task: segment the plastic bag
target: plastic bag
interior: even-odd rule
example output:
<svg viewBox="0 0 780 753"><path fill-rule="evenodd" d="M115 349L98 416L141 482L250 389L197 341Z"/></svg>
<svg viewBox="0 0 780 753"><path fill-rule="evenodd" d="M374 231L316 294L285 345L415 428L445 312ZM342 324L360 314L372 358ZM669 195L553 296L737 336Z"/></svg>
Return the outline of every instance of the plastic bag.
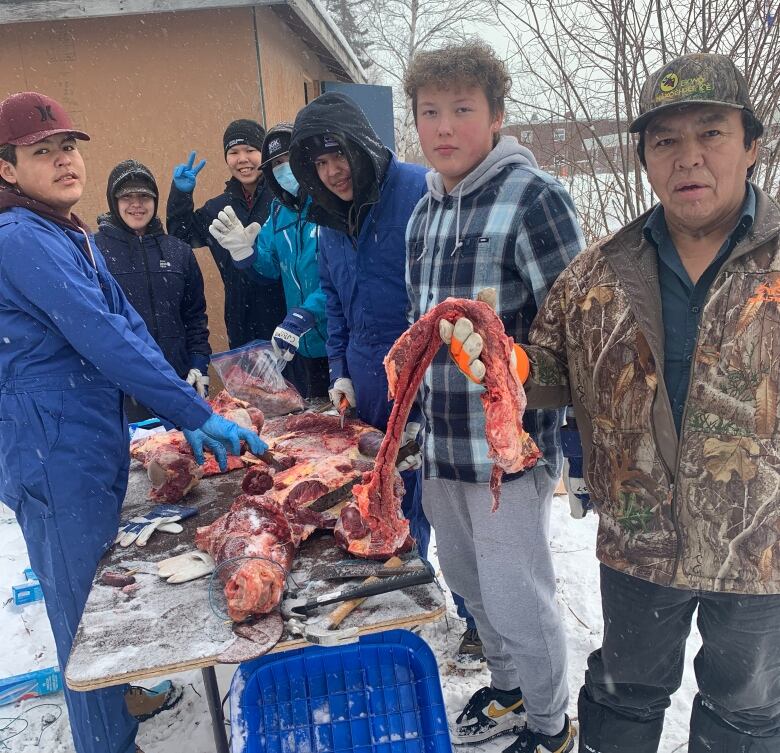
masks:
<svg viewBox="0 0 780 753"><path fill-rule="evenodd" d="M254 341L241 347L211 356L211 362L228 392L234 397L245 401L262 410L268 418L303 410L305 406L302 397L295 387L283 377L282 372L285 362L277 357L270 342L266 341Z"/></svg>

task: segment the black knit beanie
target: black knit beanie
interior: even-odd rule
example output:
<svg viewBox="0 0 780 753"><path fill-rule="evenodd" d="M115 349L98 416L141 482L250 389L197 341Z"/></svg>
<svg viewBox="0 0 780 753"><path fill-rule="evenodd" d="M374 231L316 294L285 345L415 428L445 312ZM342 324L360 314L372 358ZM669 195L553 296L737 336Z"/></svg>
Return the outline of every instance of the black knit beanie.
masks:
<svg viewBox="0 0 780 753"><path fill-rule="evenodd" d="M229 149L235 146L242 145L249 145L261 151L265 135L265 130L258 122L247 119L239 119L230 123L225 130L223 137L223 145L225 158Z"/></svg>

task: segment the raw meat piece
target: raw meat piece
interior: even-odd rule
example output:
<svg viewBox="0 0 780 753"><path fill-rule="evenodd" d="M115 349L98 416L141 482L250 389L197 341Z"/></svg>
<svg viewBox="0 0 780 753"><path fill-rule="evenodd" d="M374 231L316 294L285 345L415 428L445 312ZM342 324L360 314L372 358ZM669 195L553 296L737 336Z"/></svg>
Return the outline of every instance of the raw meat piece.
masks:
<svg viewBox="0 0 780 753"><path fill-rule="evenodd" d="M384 440L375 461L375 467L364 483L353 488L354 500L343 509L335 530L337 538L350 553L367 558L386 559L408 546L408 525L399 511L403 492L395 464L404 427L424 374L442 343L439 334L439 322L443 319L453 322L464 316L469 318L485 343L481 357L486 367L485 388L481 397L486 417L485 433L490 457L495 463L490 482L495 510L499 504L501 478L504 472L517 472L533 466L541 455L530 436L523 430L522 417L526 403L524 390L510 362L513 340L505 334L502 322L490 306L480 301L448 298L415 323L396 341L384 361L389 385L389 397L395 399Z"/></svg>
<svg viewBox="0 0 780 753"><path fill-rule="evenodd" d="M263 434L273 450L293 457L299 460L309 460L319 457L331 457L344 454L355 456L358 442L362 435L369 432L376 433L376 429L358 420L348 420L342 429L340 423L340 417L313 412L305 412L301 414L271 419L266 423Z"/></svg>
<svg viewBox="0 0 780 753"><path fill-rule="evenodd" d="M131 457L142 462L153 485L148 498L173 503L180 501L202 478L222 473L214 456L206 450L204 466L197 466L190 447L181 431L170 431L151 435L130 445ZM235 399L224 390L209 401L214 411L246 428L257 430L263 427L264 419L262 411L240 400ZM228 454L227 472L246 467L241 458Z"/></svg>
<svg viewBox="0 0 780 753"><path fill-rule="evenodd" d="M149 496L150 499L161 502L174 503L179 501L192 489L197 486L204 474L203 468L196 463L193 456L169 449L164 446L148 454L147 474L152 486Z"/></svg>
<svg viewBox="0 0 780 753"><path fill-rule="evenodd" d="M379 431L375 431L373 432L367 432L361 435L358 441L358 449L361 454L367 457L375 458L378 453L385 435Z"/></svg>
<svg viewBox="0 0 780 753"><path fill-rule="evenodd" d="M264 464L251 466L247 471L242 481L241 488L246 494L255 495L260 495L270 490L274 486L273 474Z"/></svg>
<svg viewBox="0 0 780 753"><path fill-rule="evenodd" d="M175 430L148 436L131 444L130 449L131 457L139 461L147 468L153 459L166 451L172 459L173 454L183 455L194 459L191 449L182 432ZM205 450L205 462L201 468L203 476L208 477L222 473L216 460L209 451ZM239 456L228 455L228 472L246 467Z"/></svg>
<svg viewBox="0 0 780 753"><path fill-rule="evenodd" d="M240 365L236 364L228 369L222 376L223 382L230 394L238 397L263 411L266 416L277 416L305 409L304 402L300 394L293 386L286 382L284 389L273 393L262 380L242 369Z"/></svg>
<svg viewBox="0 0 780 753"><path fill-rule="evenodd" d="M230 618L237 622L272 611L279 603L284 587L286 575L290 570L295 548L290 527L279 505L269 497L242 494L235 501L228 512L209 526L197 528L195 546L211 555L217 564L219 576L223 583ZM227 561L235 558L240 558L235 563Z"/></svg>
<svg viewBox="0 0 780 753"><path fill-rule="evenodd" d="M249 428L254 427L259 434L264 424L264 414L259 408L232 396L226 390L222 390L216 397L208 401L211 405L213 410L219 414L231 420L245 428Z"/></svg>
<svg viewBox="0 0 780 753"><path fill-rule="evenodd" d="M283 505L296 537L300 541L304 540L316 529L332 529L336 522L339 505L349 499L354 485L362 479L363 469L359 463L343 455L327 456L296 464L292 469L275 474L273 489L269 495ZM316 502L316 510L311 508Z"/></svg>

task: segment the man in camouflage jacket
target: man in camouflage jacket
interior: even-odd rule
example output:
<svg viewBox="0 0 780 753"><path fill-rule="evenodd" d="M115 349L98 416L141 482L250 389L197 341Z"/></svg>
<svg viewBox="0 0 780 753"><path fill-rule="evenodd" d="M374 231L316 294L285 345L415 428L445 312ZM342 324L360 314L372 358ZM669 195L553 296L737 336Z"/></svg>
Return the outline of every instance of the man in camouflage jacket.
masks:
<svg viewBox="0 0 780 753"><path fill-rule="evenodd" d="M745 80L727 57L701 53L672 60L646 82L632 132L639 133L638 153L660 205L579 255L556 281L530 330L529 345L516 349L520 370L531 365L526 387L529 406L546 409L572 403L582 438L588 488L599 513L597 553L601 563L601 591L605 625L602 648L591 655L579 701L580 753L656 753L661 736L664 713L681 682L686 640L695 608L703 643L694 663L699 690L692 711L688 753L780 752L780 431L778 424L780 377L780 207L747 178L752 172L763 127L754 116ZM482 374L479 337L457 322L450 352L466 351L469 376Z"/></svg>

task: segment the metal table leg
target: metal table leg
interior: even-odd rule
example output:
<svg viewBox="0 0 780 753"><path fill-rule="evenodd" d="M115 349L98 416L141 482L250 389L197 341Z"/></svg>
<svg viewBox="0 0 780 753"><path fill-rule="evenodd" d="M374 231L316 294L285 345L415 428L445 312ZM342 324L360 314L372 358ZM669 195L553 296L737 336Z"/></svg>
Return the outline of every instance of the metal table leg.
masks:
<svg viewBox="0 0 780 753"><path fill-rule="evenodd" d="M225 722L222 710L221 700L214 667L210 666L202 669L202 673L207 701L212 721L214 739L216 748L216 753L230 753L225 727Z"/></svg>

